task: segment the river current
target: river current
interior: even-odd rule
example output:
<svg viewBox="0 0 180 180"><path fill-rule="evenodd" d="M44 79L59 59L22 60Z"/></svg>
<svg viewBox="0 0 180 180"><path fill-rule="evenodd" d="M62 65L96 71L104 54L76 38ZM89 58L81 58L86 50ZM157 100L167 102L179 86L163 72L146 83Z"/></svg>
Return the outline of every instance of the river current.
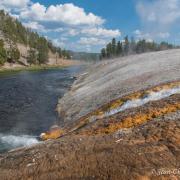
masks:
<svg viewBox="0 0 180 180"><path fill-rule="evenodd" d="M36 72L23 71L16 74L4 76L0 76L0 153L19 147L23 146L27 146L38 142L36 138L40 133L48 130L51 125L56 124L58 118L57 113L55 110L58 102L58 98L61 98L68 90L72 84L74 80L74 75L80 71L81 67L69 67L69 68L45 70Z"/></svg>

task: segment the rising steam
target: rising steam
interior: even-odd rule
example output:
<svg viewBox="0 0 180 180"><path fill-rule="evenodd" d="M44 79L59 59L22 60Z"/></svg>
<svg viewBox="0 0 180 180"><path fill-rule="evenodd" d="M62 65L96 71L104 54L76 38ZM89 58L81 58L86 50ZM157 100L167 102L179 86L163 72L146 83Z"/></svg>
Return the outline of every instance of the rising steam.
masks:
<svg viewBox="0 0 180 180"><path fill-rule="evenodd" d="M12 148L15 148L23 146L30 146L34 144L38 143L38 141L35 137L27 135L22 135L18 136L12 135L8 135L0 134L0 141L5 144Z"/></svg>
<svg viewBox="0 0 180 180"><path fill-rule="evenodd" d="M176 88L169 89L165 89L161 90L158 92L152 92L145 97L145 98L129 100L126 102L121 106L117 108L111 110L107 112L105 112L105 117L107 117L115 114L125 110L128 109L138 107L143 105L151 101L156 101L170 96L174 94L179 94L180 92L180 87L174 87Z"/></svg>

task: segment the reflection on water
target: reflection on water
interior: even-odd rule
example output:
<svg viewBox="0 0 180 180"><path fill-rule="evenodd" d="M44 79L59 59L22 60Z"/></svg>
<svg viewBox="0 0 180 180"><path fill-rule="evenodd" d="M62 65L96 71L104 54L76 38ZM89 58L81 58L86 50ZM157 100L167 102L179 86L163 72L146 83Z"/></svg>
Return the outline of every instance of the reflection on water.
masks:
<svg viewBox="0 0 180 180"><path fill-rule="evenodd" d="M80 71L80 67L72 67L70 68L52 70L48 70L36 72L21 72L17 74L4 77L0 77L0 152L11 149L13 145L13 147L18 147L23 145L27 145L32 143L36 143L34 136L38 136L42 131L46 131L52 125L57 121L57 114L55 110L58 100L58 98L63 96L73 82L73 77L76 73Z"/></svg>

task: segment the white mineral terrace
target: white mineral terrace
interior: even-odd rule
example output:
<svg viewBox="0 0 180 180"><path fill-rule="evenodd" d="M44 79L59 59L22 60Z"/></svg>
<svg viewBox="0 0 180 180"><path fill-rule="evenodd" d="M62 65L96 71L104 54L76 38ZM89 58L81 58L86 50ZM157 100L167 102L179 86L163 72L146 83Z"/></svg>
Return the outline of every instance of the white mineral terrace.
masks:
<svg viewBox="0 0 180 180"><path fill-rule="evenodd" d="M153 92L153 91L148 94L143 98L135 99L126 101L125 103L117 108L115 108L105 112L104 115L98 116L94 116L90 117L90 120L91 122L99 118L101 118L108 117L123 111L128 109L138 107L143 105L151 101L155 101L163 99L175 94L179 94L180 92L180 86L175 87L170 89L163 89L157 92Z"/></svg>

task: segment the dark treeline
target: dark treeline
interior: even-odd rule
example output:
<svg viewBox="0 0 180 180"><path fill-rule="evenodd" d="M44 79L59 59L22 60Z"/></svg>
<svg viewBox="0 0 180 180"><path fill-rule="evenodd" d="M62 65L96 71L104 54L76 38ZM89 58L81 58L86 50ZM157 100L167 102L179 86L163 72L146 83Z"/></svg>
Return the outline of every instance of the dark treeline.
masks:
<svg viewBox="0 0 180 180"><path fill-rule="evenodd" d="M101 50L100 59L108 59L122 56L126 56L132 54L138 54L146 52L158 51L170 49L177 48L179 48L179 46L175 46L166 42L156 43L154 41L152 42L147 41L144 39L137 41L136 42L132 37L130 41L127 35L122 42L120 41L117 42L115 38L113 38L111 42L106 45L106 47Z"/></svg>
<svg viewBox="0 0 180 180"><path fill-rule="evenodd" d="M52 43L52 42L41 36L36 32L34 32L30 29L29 28L25 28L18 20L13 18L6 13L2 10L0 10L0 32L2 32L5 40L1 39L0 46L0 64L2 64L7 61L17 61L20 57L20 53L17 47L17 43L20 43L25 45L29 47L28 55L28 59L29 63L36 64L34 63L42 64L47 62L48 60L48 53L50 49L52 52L57 54L59 58L71 59L70 58L69 52L59 47L55 47ZM9 44L9 49L5 48L5 42ZM16 57L14 59L14 55L15 53Z"/></svg>

